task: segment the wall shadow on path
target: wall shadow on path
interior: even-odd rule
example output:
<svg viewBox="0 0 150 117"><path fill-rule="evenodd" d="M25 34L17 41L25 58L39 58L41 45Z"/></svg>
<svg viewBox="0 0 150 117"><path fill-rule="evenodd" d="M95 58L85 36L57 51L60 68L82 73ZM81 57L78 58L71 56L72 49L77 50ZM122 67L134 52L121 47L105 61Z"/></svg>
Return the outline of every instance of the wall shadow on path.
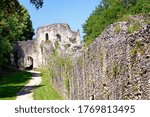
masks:
<svg viewBox="0 0 150 117"><path fill-rule="evenodd" d="M43 86L44 85L41 85L37 86L0 86L0 100L5 100L5 97L7 99L11 98L15 98L16 97L16 92L18 92L20 93L17 93L18 97L20 95L24 95L30 93L32 93L30 92L34 90L32 89L38 88ZM19 92L23 87L23 89L27 89L29 90L24 90L20 92Z"/></svg>

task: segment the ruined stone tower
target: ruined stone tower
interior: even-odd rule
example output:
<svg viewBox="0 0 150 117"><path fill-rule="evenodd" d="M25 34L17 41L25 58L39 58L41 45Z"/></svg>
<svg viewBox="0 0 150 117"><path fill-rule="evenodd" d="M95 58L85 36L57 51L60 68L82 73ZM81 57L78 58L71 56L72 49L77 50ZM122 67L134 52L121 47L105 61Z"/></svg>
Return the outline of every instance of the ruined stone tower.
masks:
<svg viewBox="0 0 150 117"><path fill-rule="evenodd" d="M44 67L48 58L48 54L50 54L54 49L58 49L59 51L66 52L72 52L76 51L81 48L80 34L79 31L75 32L71 30L68 24L64 24L58 23L60 24L52 24L44 26L38 28L36 34L36 39L25 41L18 41L15 46L14 49L14 56L12 60L12 64L18 67L19 69L38 68ZM43 48L47 48L45 49L49 52L46 52L46 55L44 54L45 52L43 52Z"/></svg>

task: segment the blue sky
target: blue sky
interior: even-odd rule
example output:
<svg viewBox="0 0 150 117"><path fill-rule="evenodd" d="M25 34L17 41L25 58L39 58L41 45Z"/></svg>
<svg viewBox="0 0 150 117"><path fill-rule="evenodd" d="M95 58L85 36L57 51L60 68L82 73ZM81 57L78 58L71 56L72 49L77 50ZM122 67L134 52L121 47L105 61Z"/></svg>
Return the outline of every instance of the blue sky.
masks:
<svg viewBox="0 0 150 117"><path fill-rule="evenodd" d="M73 31L77 31L79 28L81 35L82 37L83 35L82 30L82 26L85 22L86 20L95 8L100 2L100 0L44 0L44 4L42 8L38 10L36 10L34 6L31 3L30 5L30 0L19 0L19 1L28 11L31 17L32 23L33 23L33 27L35 30L35 32L37 28L44 25L55 23L68 23Z"/></svg>

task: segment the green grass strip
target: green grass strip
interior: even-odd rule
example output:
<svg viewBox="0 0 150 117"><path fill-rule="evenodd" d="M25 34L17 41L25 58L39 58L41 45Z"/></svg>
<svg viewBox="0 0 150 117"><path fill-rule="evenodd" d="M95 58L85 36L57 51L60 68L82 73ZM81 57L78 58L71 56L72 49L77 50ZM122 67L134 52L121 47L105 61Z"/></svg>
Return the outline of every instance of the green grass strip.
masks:
<svg viewBox="0 0 150 117"><path fill-rule="evenodd" d="M4 75L1 77L0 78L0 100L15 100L16 98L17 91L18 93L28 82L31 78L31 73L30 73L23 71L14 71L9 73L8 73Z"/></svg>
<svg viewBox="0 0 150 117"><path fill-rule="evenodd" d="M44 69L42 69L38 71L42 72L41 73L42 81L39 87L34 90L34 100L63 100L63 97L56 91L51 83L50 78L50 76L48 70Z"/></svg>

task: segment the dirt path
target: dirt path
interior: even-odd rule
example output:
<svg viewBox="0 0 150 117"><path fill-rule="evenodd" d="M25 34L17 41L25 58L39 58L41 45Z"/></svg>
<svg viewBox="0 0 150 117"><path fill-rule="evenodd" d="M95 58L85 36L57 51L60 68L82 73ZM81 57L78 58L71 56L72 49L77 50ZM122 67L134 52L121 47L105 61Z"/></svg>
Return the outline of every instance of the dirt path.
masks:
<svg viewBox="0 0 150 117"><path fill-rule="evenodd" d="M33 94L34 87L35 89L41 82L40 72L34 71L27 71L31 73L32 73L32 78L27 85L20 90L21 91L17 93L17 97L16 100L33 100L33 96L32 98Z"/></svg>

